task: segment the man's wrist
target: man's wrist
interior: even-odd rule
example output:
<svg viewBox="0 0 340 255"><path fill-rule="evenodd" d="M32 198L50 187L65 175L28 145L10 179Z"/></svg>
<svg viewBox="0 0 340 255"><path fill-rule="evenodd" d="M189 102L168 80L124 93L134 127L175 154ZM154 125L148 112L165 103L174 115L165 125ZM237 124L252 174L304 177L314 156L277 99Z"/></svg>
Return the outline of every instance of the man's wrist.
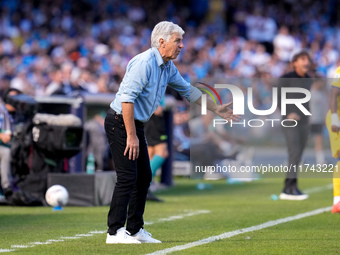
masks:
<svg viewBox="0 0 340 255"><path fill-rule="evenodd" d="M332 113L331 116L331 125L334 126L340 127L340 123L339 116L337 113Z"/></svg>
<svg viewBox="0 0 340 255"><path fill-rule="evenodd" d="M215 112L213 113L217 114L217 109L219 108L215 105L211 105L209 110L212 112Z"/></svg>

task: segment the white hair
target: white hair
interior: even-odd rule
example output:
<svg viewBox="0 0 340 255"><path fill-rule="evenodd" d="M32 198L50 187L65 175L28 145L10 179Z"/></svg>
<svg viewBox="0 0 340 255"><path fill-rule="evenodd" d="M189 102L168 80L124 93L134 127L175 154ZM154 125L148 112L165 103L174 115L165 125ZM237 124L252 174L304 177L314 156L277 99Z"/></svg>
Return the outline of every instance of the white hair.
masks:
<svg viewBox="0 0 340 255"><path fill-rule="evenodd" d="M185 33L183 29L179 26L178 25L168 21L161 21L163 22L159 22L154 28L151 35L151 47L159 48L160 47L159 40L161 38L165 40L167 42L169 41L173 33L177 33L181 35L181 36Z"/></svg>

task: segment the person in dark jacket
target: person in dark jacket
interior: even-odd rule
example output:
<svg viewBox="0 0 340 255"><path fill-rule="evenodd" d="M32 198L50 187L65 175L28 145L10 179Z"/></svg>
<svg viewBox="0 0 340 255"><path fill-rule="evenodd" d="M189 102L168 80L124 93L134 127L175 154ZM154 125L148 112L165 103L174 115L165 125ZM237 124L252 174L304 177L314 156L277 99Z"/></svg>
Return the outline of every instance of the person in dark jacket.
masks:
<svg viewBox="0 0 340 255"><path fill-rule="evenodd" d="M309 116L304 113L294 104L287 104L286 109L286 115L281 116L284 119L290 119L293 127L283 127L283 131L287 145L288 153L289 171L287 174L284 184L284 188L279 197L283 200L304 200L308 198L308 194L303 194L298 188L297 175L300 165L304 149L306 145L310 128L309 120ZM308 74L311 63L311 59L307 51L302 50L293 55L291 60L294 71L284 74L279 80L279 96L281 102L281 88L286 87L297 87L309 90L311 89L312 79ZM305 97L305 95L301 93L287 93L287 99L300 99ZM301 104L309 111L309 102Z"/></svg>

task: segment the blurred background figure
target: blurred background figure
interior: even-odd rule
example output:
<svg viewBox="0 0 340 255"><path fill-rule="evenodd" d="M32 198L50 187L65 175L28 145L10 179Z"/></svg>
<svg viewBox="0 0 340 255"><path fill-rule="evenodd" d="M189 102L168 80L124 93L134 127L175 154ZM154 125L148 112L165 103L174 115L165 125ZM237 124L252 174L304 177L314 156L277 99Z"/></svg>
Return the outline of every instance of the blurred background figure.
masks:
<svg viewBox="0 0 340 255"><path fill-rule="evenodd" d="M62 73L59 67L55 66L52 69L51 67L50 76L51 82L47 85L46 92L45 92L47 96L51 95L62 88Z"/></svg>
<svg viewBox="0 0 340 255"><path fill-rule="evenodd" d="M165 96L163 98L160 105L145 125L144 130L148 145L148 151L150 159L150 163L152 174L152 179L154 179L157 171L163 164L168 156L168 149L167 142L168 138L166 132L165 120L163 113L164 104ZM164 201L155 196L149 188L147 196L147 200L159 202Z"/></svg>
<svg viewBox="0 0 340 255"><path fill-rule="evenodd" d="M112 164L107 164L113 160L110 160L111 155L109 151L109 146L107 142L106 135L104 127L104 122L106 114L104 111L99 114L97 114L91 119L86 122L84 127L87 135L87 142L86 157L87 159L91 153L94 157L95 163L95 171L101 170L100 171L106 170L113 169Z"/></svg>
<svg viewBox="0 0 340 255"><path fill-rule="evenodd" d="M282 119L290 119L291 124L287 124L291 127L286 127L282 126L282 128L286 141L288 157L288 166L290 170L287 173L283 190L279 197L283 200L303 200L308 199L308 195L301 192L298 187L297 171L293 169L297 169L302 160L303 153L307 143L310 130L310 123L309 116L304 114L296 105L291 104L286 106L286 115L282 116ZM309 54L303 50L302 51L298 51L291 56L291 61L294 71L284 74L279 80L279 94L280 96L279 105L281 105L281 89L289 87L297 87L309 90L311 90L312 80L308 74L310 69L311 61ZM289 93L286 99L297 99L301 98L301 93ZM302 104L308 112L309 108L309 102L307 102Z"/></svg>
<svg viewBox="0 0 340 255"><path fill-rule="evenodd" d="M337 164L334 168L333 175L333 204L332 213L340 213L340 174L339 170L340 164L340 137L339 133L340 129L340 79L339 81L340 73L340 67L338 67L335 72L333 81L332 82L332 88L330 96L330 109L326 116L326 123L330 136L330 141L332 156L337 160Z"/></svg>
<svg viewBox="0 0 340 255"><path fill-rule="evenodd" d="M295 49L296 50L297 50L297 46L295 42L294 37L289 33L289 29L285 26L282 26L279 30L278 34L275 37L273 42L275 48L275 52L279 59L284 62L289 63L291 55Z"/></svg>
<svg viewBox="0 0 340 255"><path fill-rule="evenodd" d="M189 126L190 114L189 110L186 106L182 105L183 106L178 106L174 113L174 138L173 142L175 151L174 160L183 161L189 161L190 159L190 130Z"/></svg>
<svg viewBox="0 0 340 255"><path fill-rule="evenodd" d="M326 81L320 78L316 78L312 86L311 91L310 109L312 114L310 118L311 128L311 133L314 137L314 144L316 163L318 164L322 164L326 163L325 158L323 144L323 129L325 125L325 121L324 117L327 112L329 107L325 98L328 98L328 91L326 85Z"/></svg>
<svg viewBox="0 0 340 255"><path fill-rule="evenodd" d="M221 136L216 133L212 127L212 122L215 117L214 113L207 112L207 114L193 118L189 122L191 138L190 140L191 144L190 150L191 152L191 158L193 165L198 166L210 166L216 163L228 157L225 154L233 153L230 143L225 141ZM226 175L220 172L215 172L213 173L204 171L204 178L210 180L226 179ZM228 155L234 157L236 155Z"/></svg>
<svg viewBox="0 0 340 255"><path fill-rule="evenodd" d="M19 90L11 88L13 89L8 89L3 93L2 98L0 102L0 169L1 187L3 195L8 199L13 193L12 181L11 162L11 151L10 147L11 145L11 141L14 125L13 114L15 113L15 109L12 105L8 104L8 97L11 96L17 95L21 93Z"/></svg>

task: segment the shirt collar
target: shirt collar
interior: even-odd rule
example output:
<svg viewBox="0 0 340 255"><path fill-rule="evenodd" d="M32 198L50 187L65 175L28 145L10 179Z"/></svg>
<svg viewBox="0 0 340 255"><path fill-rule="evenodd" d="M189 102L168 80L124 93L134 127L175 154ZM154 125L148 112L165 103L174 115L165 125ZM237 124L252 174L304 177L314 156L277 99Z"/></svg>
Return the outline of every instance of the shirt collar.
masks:
<svg viewBox="0 0 340 255"><path fill-rule="evenodd" d="M152 51L153 51L156 58L157 64L159 66L163 68L168 68L170 65L170 61L169 61L165 64L158 49L154 47L152 47Z"/></svg>

